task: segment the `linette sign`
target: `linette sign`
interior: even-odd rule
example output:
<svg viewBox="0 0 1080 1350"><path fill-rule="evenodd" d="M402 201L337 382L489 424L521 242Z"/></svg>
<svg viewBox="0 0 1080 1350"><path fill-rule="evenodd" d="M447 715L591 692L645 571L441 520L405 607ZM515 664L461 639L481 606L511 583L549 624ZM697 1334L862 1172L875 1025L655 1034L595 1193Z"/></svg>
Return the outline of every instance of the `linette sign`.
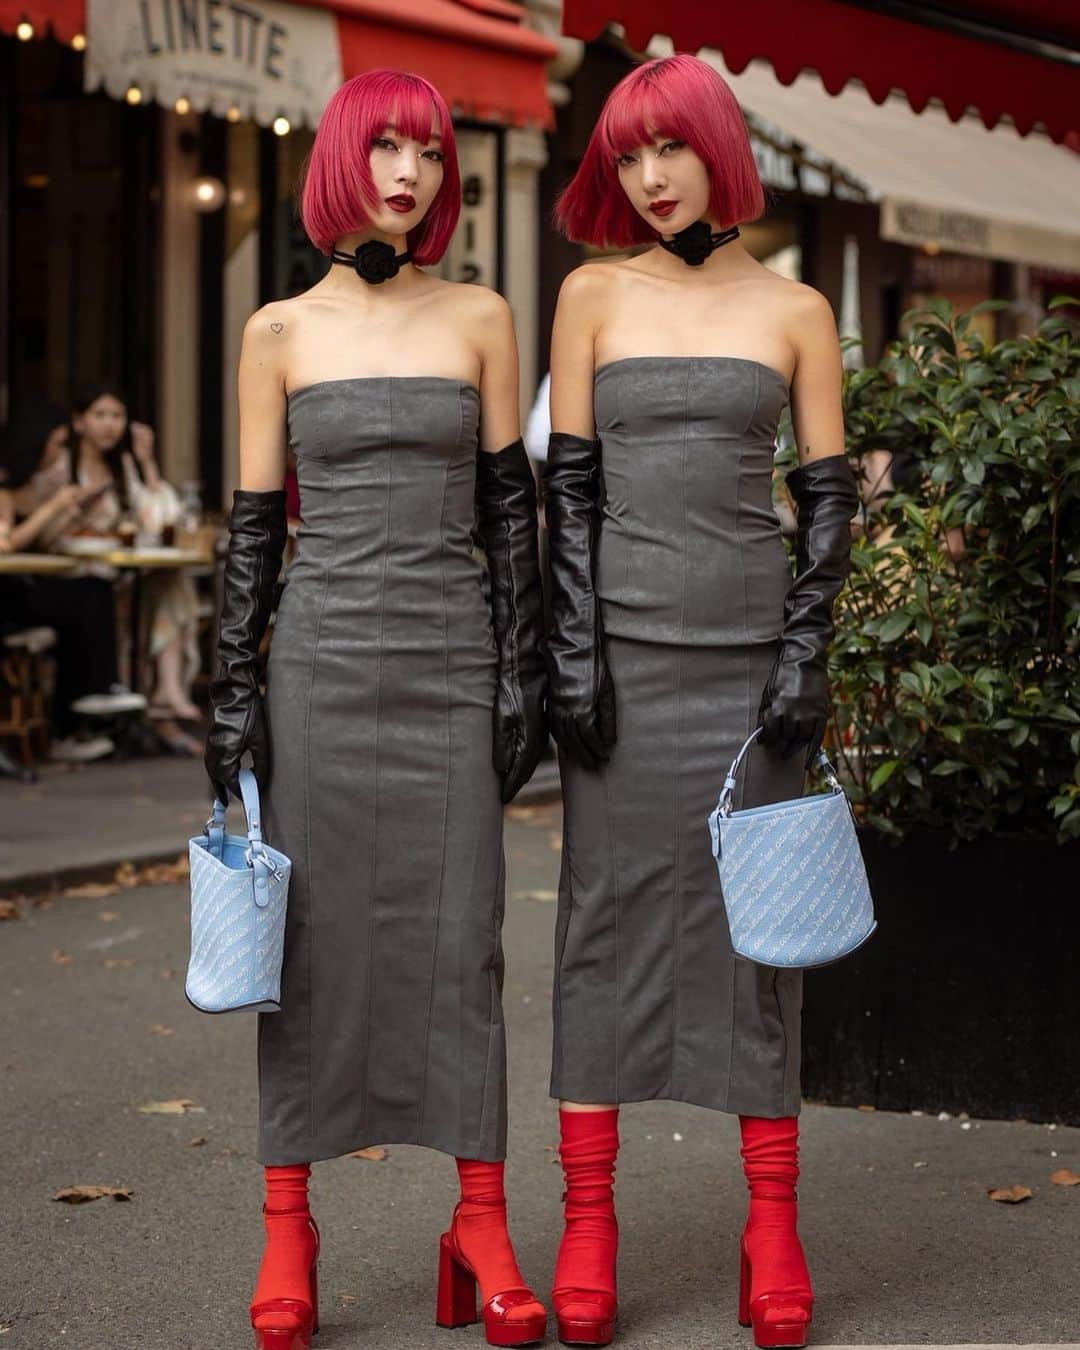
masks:
<svg viewBox="0 0 1080 1350"><path fill-rule="evenodd" d="M113 97L122 98L130 87L168 107L183 97L194 109L224 115L230 108L267 126L283 115L294 125L316 125L324 104L342 79L340 49L335 18L329 12L270 0L87 0L86 88L91 91L103 86Z"/></svg>
<svg viewBox="0 0 1080 1350"><path fill-rule="evenodd" d="M143 33L144 50L148 56L205 51L262 72L268 78L282 80L284 73L282 66L290 31L284 24L274 21L247 4L225 3L221 0L139 0L138 7Z"/></svg>

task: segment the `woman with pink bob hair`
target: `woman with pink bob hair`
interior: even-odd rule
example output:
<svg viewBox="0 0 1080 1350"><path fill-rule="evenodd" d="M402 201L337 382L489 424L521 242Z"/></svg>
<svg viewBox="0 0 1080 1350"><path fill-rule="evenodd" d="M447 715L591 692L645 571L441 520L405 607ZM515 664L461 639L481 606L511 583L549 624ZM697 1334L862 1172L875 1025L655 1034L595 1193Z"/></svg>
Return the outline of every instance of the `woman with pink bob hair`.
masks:
<svg viewBox="0 0 1080 1350"><path fill-rule="evenodd" d="M552 1095L559 1099L566 1218L552 1293L561 1338L572 1344L606 1345L615 1333L617 1232L613 1194L620 1103L667 1098L738 1114L750 1200L741 1246L738 1316L760 1346L802 1346L811 1316L813 1293L796 1226L801 974L735 959L706 824L727 767L752 732L760 731L734 804L743 808L796 797L823 734L827 704L825 665L833 602L846 574L857 490L843 448L840 351L832 312L820 293L766 270L739 243L739 226L763 213L763 195L739 105L718 72L691 55L643 63L611 91L577 173L556 205L556 221L571 239L602 245L650 245L627 259L582 265L563 284L555 318L551 363L551 439L545 479L553 616L549 639L549 720L559 748L564 801L564 850L557 925ZM788 564L770 494L778 419L789 402L801 465L786 480L799 512L795 576Z"/></svg>
<svg viewBox="0 0 1080 1350"><path fill-rule="evenodd" d="M308 1204L309 1164L381 1142L422 1144L456 1156L462 1197L440 1242L436 1319L447 1327L477 1321L477 1285L488 1343L513 1347L542 1339L547 1316L520 1274L508 1234L503 1179L507 1121L501 930L504 900L502 807L529 778L547 741L534 479L519 434L517 353L509 306L484 287L449 283L417 268L440 260L459 218L460 190L451 114L433 86L418 76L380 69L351 79L328 101L302 183L301 216L310 239L331 260L324 278L305 294L266 305L246 325L239 367L240 487L234 498L206 765L218 798L226 803L247 752L263 792L266 838L292 859L279 1009L259 1012L260 1160L264 1166L266 1242L250 1311L257 1350L307 1350L318 1323L316 1264L320 1238ZM263 696L257 663L287 539L283 476L289 447L297 458L302 523L278 607ZM471 540L475 523L486 555L490 605Z"/></svg>

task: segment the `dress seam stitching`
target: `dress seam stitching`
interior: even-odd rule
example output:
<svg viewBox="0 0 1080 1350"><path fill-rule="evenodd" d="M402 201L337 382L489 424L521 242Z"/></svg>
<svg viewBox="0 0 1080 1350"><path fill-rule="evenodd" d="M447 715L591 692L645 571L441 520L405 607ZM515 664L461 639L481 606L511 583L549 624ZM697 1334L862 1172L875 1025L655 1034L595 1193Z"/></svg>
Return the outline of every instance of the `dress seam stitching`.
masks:
<svg viewBox="0 0 1080 1350"><path fill-rule="evenodd" d="M369 1097L371 1013L373 1002L374 965L372 959L377 893L376 889L378 842L378 781L379 731L386 585L390 559L393 473L393 389L387 388L387 446L385 454L387 469L387 481L384 518L385 538L383 564L379 593L379 608L374 701L374 742L371 771L372 777L372 852L370 874L368 935L367 950L364 954L366 965L367 1003L363 1039L361 1117L364 1136L368 1134L368 1105Z"/></svg>
<svg viewBox="0 0 1080 1350"><path fill-rule="evenodd" d="M444 469L444 479L440 519L440 580L443 621L444 676L446 711L447 752L442 825L442 845L438 893L435 905L428 1001L424 1040L424 1060L417 1120L417 1135L423 1137L424 1116L430 1060L430 1043L441 912L446 876L447 837L451 766L453 758L452 727L449 670L449 639L447 615L445 569L445 518L450 466L448 461Z"/></svg>
<svg viewBox="0 0 1080 1350"><path fill-rule="evenodd" d="M305 848L308 891L309 929L307 947L307 998L308 1028L307 1045L309 1136L314 1138L316 1133L313 1061L313 1021L314 993L312 985L313 953L316 932L311 839L311 717L319 644L333 566L336 559L337 539L335 534L329 562L324 573L323 592L316 627L309 670L307 706L305 716L304 778L305 792ZM329 472L331 497L335 496L335 471L331 468Z"/></svg>

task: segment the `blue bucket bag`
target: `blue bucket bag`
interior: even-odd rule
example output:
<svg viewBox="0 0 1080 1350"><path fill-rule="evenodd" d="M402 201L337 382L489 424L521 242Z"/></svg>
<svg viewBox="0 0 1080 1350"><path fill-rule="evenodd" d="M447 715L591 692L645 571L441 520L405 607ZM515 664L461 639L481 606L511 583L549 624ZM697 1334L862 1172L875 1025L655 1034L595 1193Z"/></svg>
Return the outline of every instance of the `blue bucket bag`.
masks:
<svg viewBox="0 0 1080 1350"><path fill-rule="evenodd" d="M731 806L738 770L747 751L760 732L760 728L749 737L731 765L709 825L734 952L761 965L795 969L822 966L838 960L862 946L877 928L870 891L848 799L825 753L819 750L816 761L832 791L736 811Z"/></svg>
<svg viewBox="0 0 1080 1350"><path fill-rule="evenodd" d="M226 808L216 798L203 835L189 839L191 906L191 950L184 991L190 1003L201 1012L218 1013L242 1010L268 1012L280 1010L280 984L290 860L263 842L258 786L250 768L239 772L239 784L247 822L247 837L225 833Z"/></svg>

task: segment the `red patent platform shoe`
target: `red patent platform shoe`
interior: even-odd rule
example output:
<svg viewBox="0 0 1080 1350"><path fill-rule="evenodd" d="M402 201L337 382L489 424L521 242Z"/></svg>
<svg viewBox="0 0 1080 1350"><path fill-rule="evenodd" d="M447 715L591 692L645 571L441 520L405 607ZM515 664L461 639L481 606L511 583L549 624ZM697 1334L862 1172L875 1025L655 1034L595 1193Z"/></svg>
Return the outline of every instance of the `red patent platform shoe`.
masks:
<svg viewBox="0 0 1080 1350"><path fill-rule="evenodd" d="M606 1346L613 1340L617 1311L617 1298L611 1292L569 1289L553 1295L559 1339L566 1346Z"/></svg>
<svg viewBox="0 0 1080 1350"><path fill-rule="evenodd" d="M803 1348L807 1342L807 1329L812 1319L813 1295L805 1292L764 1292L751 1299L752 1264L743 1238L741 1245L738 1320L742 1326L752 1327L755 1345L764 1348L783 1347Z"/></svg>
<svg viewBox="0 0 1080 1350"><path fill-rule="evenodd" d="M440 1237L436 1314L437 1326L452 1328L473 1324L482 1319L488 1345L501 1347L530 1345L542 1341L546 1331L546 1311L527 1287L505 1290L493 1295L483 1306L481 1316L477 1314L477 1277L459 1248L452 1222L450 1230ZM528 1306L531 1310L512 1315Z"/></svg>
<svg viewBox="0 0 1080 1350"><path fill-rule="evenodd" d="M314 1219L309 1217L309 1224L315 1240L315 1249L309 1272L310 1302L291 1298L270 1298L251 1305L250 1314L254 1335L254 1350L310 1350L312 1337L319 1329L317 1264L319 1248L319 1232ZM275 1216L271 1213L265 1216L271 1221Z"/></svg>

